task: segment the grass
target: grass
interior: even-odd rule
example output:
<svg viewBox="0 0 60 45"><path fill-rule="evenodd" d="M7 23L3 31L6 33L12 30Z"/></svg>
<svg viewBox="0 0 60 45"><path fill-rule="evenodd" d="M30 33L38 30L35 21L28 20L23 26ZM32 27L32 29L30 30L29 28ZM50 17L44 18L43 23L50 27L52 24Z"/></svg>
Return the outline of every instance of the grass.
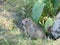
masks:
<svg viewBox="0 0 60 45"><path fill-rule="evenodd" d="M10 33L6 33L6 34L5 33L3 35L0 35L0 45L60 45L60 39L58 39L54 41L54 40L51 39L45 39L45 40L42 40L43 39L31 40L30 38L27 38L26 36L24 36L24 34L21 32L18 35L17 33L13 31L13 33L11 32ZM4 35L5 34L5 35Z"/></svg>
<svg viewBox="0 0 60 45"><path fill-rule="evenodd" d="M32 40L26 36L26 37L24 33L20 31L20 30L15 26L15 24L10 20L8 18L4 17L2 15L0 15L0 45L60 45L60 39L58 39L54 41L54 40L51 39L45 39L45 40L42 40L42 39ZM2 17L1 16L2 16Z"/></svg>

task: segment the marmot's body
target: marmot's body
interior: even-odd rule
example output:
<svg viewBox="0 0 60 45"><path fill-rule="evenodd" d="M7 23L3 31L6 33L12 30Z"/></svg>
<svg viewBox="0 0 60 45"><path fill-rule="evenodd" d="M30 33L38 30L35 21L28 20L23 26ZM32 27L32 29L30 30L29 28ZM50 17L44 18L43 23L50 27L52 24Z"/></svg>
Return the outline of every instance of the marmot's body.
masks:
<svg viewBox="0 0 60 45"><path fill-rule="evenodd" d="M41 38L41 39L45 38L45 35L42 29L39 29L37 25L29 18L26 18L22 20L24 30L27 34L28 35L29 35L31 39L35 39L33 38L37 39L35 38Z"/></svg>

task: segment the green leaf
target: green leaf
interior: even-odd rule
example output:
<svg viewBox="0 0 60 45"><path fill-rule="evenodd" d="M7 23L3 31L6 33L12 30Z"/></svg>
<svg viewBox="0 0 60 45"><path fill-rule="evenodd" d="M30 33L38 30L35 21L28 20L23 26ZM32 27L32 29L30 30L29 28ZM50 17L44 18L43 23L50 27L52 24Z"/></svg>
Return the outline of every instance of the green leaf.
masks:
<svg viewBox="0 0 60 45"><path fill-rule="evenodd" d="M54 0L54 7L59 7L60 5L60 0Z"/></svg>
<svg viewBox="0 0 60 45"><path fill-rule="evenodd" d="M51 26L52 26L54 22L52 18L48 18L45 24L45 31L46 29L46 32L50 25Z"/></svg>
<svg viewBox="0 0 60 45"><path fill-rule="evenodd" d="M38 22L41 15L43 11L43 9L45 5L45 3L39 2L37 1L35 5L33 6L32 13L33 20L36 22Z"/></svg>

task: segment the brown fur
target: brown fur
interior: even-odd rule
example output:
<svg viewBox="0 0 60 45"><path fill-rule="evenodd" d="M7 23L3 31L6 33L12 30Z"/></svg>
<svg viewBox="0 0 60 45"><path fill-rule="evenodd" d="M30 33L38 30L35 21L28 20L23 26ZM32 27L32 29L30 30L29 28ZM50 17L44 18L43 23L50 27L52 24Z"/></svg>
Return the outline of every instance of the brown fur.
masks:
<svg viewBox="0 0 60 45"><path fill-rule="evenodd" d="M39 38L44 39L45 37L45 35L42 29L39 29L37 25L29 18L24 18L22 21L23 26L24 30L27 34L28 35L29 35L31 39L34 39L35 37L35 39Z"/></svg>

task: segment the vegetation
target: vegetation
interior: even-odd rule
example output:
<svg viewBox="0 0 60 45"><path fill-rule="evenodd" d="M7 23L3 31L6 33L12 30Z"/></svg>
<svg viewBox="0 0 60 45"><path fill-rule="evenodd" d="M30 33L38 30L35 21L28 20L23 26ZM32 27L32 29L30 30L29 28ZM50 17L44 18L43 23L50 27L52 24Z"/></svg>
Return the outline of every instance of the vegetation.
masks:
<svg viewBox="0 0 60 45"><path fill-rule="evenodd" d="M26 36L25 35L22 31L21 33L22 30L21 21L24 17L29 17L36 23L40 25L38 26L40 26L45 30L43 31L47 32L47 28L52 25L53 25L55 18L56 14L60 11L60 0L0 0L0 45L59 45L60 43L60 39L55 40L49 39L49 38L44 40L38 39L36 40L32 40Z"/></svg>

